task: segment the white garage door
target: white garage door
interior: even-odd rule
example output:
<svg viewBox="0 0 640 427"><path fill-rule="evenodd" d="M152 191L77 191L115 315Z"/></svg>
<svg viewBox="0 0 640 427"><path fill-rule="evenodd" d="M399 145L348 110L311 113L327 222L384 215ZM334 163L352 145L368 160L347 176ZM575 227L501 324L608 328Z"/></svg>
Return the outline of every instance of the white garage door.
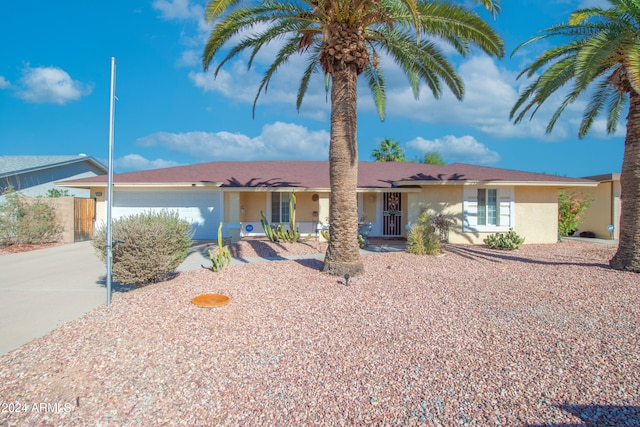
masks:
<svg viewBox="0 0 640 427"><path fill-rule="evenodd" d="M193 238L200 240L215 240L217 236L218 225L222 218L222 193L218 191L114 191L114 201L112 209L112 215L114 219L144 212L165 210L178 211L180 218L187 220L192 224L194 234Z"/></svg>

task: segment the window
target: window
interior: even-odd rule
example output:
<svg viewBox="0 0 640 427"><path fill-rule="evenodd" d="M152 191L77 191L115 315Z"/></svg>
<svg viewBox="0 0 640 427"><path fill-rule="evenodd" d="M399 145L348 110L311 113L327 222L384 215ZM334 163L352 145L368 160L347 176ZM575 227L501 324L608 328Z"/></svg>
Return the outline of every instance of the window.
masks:
<svg viewBox="0 0 640 427"><path fill-rule="evenodd" d="M498 225L498 210L497 189L477 189L478 211L478 216L477 225Z"/></svg>
<svg viewBox="0 0 640 427"><path fill-rule="evenodd" d="M510 228L515 226L515 215L514 187L506 186L495 188L468 186L463 189L463 228L465 232L478 232L483 233L508 232Z"/></svg>
<svg viewBox="0 0 640 427"><path fill-rule="evenodd" d="M278 223L282 222L284 223L289 222L290 218L290 193L272 193L271 218L272 223Z"/></svg>

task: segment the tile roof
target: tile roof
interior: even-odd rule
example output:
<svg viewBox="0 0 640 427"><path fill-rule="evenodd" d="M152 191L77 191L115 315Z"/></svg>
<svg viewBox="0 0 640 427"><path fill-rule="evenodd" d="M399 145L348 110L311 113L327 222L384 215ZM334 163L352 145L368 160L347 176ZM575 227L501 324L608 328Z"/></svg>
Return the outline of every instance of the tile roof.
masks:
<svg viewBox="0 0 640 427"><path fill-rule="evenodd" d="M96 161L93 157L81 155L57 155L55 156L0 156L0 177L15 175L21 173L25 173L41 169L44 169L71 163L80 162L89 160L107 173L107 169L100 163Z"/></svg>
<svg viewBox="0 0 640 427"><path fill-rule="evenodd" d="M215 162L133 172L114 175L114 185L122 185L212 183L222 183L221 187L256 188L300 188L329 189L329 161L257 161L255 162ZM358 187L363 188L389 188L402 181L404 185L438 183L490 181L495 182L514 182L568 185L593 182L585 179L570 178L551 175L456 163L443 166L406 162L360 162L359 166ZM66 182L71 186L83 186L87 187L91 184L104 184L107 180L106 175Z"/></svg>

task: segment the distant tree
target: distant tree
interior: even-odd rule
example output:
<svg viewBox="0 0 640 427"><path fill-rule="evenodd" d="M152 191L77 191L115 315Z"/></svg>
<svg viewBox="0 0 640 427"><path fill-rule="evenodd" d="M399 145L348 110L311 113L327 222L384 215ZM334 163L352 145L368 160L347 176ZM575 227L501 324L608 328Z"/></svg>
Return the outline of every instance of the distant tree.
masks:
<svg viewBox="0 0 640 427"><path fill-rule="evenodd" d="M54 188L52 188L47 191L46 197L50 198L54 198L65 197L69 196L69 190L65 189L62 190Z"/></svg>
<svg viewBox="0 0 640 427"><path fill-rule="evenodd" d="M582 94L588 97L578 135L581 139L587 134L599 113L604 109L607 133L614 133L623 109L628 106L625 143L621 176L621 210L619 243L617 253L609 262L613 269L640 272L640 42L640 7L637 0L608 0L612 7L608 9L596 7L576 10L571 14L567 23L559 24L543 30L536 36L520 44L514 52L537 41L559 36L566 37L566 43L557 45L544 52L519 74L537 78L521 93L509 116L518 124L529 112L533 115L546 100L554 99L559 89L569 84L569 91L547 125L547 132L551 132L558 118L568 105L578 100Z"/></svg>
<svg viewBox="0 0 640 427"><path fill-rule="evenodd" d="M380 148L373 149L372 155L376 162L405 162L406 158L404 154L404 148L400 147L399 143L388 138L380 143Z"/></svg>
<svg viewBox="0 0 640 427"><path fill-rule="evenodd" d="M435 151L431 151L433 152L429 152L425 153L424 159L421 163L436 165L446 165L446 163L443 159L439 152Z"/></svg>

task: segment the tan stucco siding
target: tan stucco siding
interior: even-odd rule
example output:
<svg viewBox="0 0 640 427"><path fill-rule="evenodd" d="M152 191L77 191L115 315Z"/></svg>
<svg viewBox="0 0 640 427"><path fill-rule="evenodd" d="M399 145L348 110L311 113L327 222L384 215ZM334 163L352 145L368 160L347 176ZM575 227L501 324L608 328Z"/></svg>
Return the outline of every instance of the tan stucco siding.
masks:
<svg viewBox="0 0 640 427"><path fill-rule="evenodd" d="M611 234L608 229L608 225L614 225L614 231L613 238L617 239L619 235L620 207L620 186L619 181L606 181L600 183L596 188L571 188L563 190L567 193L574 193L586 195L591 199L591 205L584 211L581 219L578 224L578 231L591 231L595 233L597 238L607 239L611 239Z"/></svg>
<svg viewBox="0 0 640 427"><path fill-rule="evenodd" d="M408 215L408 223L413 224L418 222L418 217L424 209L428 210L430 215L442 214L452 216L455 220L455 224L449 229L449 241L452 243L473 243L471 233L463 233L462 229L463 207L462 201L463 197L462 186L431 186L424 187L420 193L411 193L407 194Z"/></svg>
<svg viewBox="0 0 640 427"><path fill-rule="evenodd" d="M267 194L263 192L244 192L240 194L241 216L241 220L243 223L248 222L260 222L261 217L260 214L260 210L266 213L267 205L266 200Z"/></svg>
<svg viewBox="0 0 640 427"><path fill-rule="evenodd" d="M319 218L318 217L318 201L313 201L313 195L317 195L319 193L303 192L296 192L296 221L301 222L317 222Z"/></svg>
<svg viewBox="0 0 640 427"><path fill-rule="evenodd" d="M362 194L362 200L363 206L362 211L362 215L359 219L364 222L371 222L373 223L377 221L378 194L373 192L366 192Z"/></svg>
<svg viewBox="0 0 640 427"><path fill-rule="evenodd" d="M514 230L521 236L525 238L525 244L546 243L553 243L557 242L558 236L558 229L557 225L558 211L557 198L558 190L554 187L515 187L515 225Z"/></svg>
<svg viewBox="0 0 640 427"><path fill-rule="evenodd" d="M96 224L102 224L106 223L106 188L102 187L92 187L90 190L90 197L96 199Z"/></svg>
<svg viewBox="0 0 640 427"><path fill-rule="evenodd" d="M525 239L525 243L553 243L557 241L557 189L553 187L514 187L513 192L514 203L513 212L508 210L513 222L515 231ZM440 213L450 215L455 218L456 224L449 229L449 242L457 244L483 244L483 240L493 232L464 231L463 223L464 213L464 186L429 186L423 188L421 192L408 194L409 223L417 222L419 214L426 208L433 214Z"/></svg>

